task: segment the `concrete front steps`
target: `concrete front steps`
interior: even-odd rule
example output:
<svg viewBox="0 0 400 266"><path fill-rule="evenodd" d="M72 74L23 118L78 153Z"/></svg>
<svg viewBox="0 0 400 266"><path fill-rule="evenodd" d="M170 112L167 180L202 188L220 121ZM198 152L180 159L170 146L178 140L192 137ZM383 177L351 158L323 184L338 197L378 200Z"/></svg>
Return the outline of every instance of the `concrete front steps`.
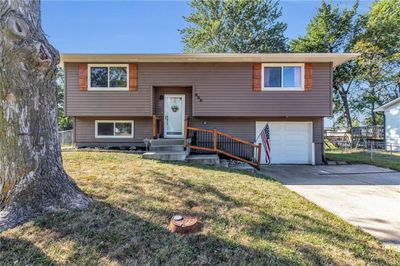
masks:
<svg viewBox="0 0 400 266"><path fill-rule="evenodd" d="M189 155L186 157L186 161L190 163L200 164L205 165L220 165L220 160L218 155L216 154L197 154L195 155Z"/></svg>
<svg viewBox="0 0 400 266"><path fill-rule="evenodd" d="M170 151L158 152L150 151L143 154L143 156L144 159L149 159L165 161L185 161L186 157L187 156L186 151Z"/></svg>
<svg viewBox="0 0 400 266"><path fill-rule="evenodd" d="M150 151L143 154L143 158L148 159L160 160L167 161L185 161L187 154L185 150L184 143L184 139L151 139L150 142Z"/></svg>
<svg viewBox="0 0 400 266"><path fill-rule="evenodd" d="M150 151L143 154L143 159L149 159L165 161L186 161L192 163L207 165L219 165L220 162L217 154L207 154L189 155L189 151L185 149L184 143L184 139L154 139L150 141Z"/></svg>

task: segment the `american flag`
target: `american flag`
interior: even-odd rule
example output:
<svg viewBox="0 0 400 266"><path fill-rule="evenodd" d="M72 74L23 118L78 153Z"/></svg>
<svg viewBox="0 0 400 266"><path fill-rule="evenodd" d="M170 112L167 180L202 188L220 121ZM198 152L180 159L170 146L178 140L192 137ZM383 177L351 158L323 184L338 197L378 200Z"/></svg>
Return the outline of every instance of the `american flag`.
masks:
<svg viewBox="0 0 400 266"><path fill-rule="evenodd" d="M271 164L271 149L270 136L270 132L268 122L267 124L263 129L261 133L261 139L265 150L266 156L265 154L265 159L267 164Z"/></svg>

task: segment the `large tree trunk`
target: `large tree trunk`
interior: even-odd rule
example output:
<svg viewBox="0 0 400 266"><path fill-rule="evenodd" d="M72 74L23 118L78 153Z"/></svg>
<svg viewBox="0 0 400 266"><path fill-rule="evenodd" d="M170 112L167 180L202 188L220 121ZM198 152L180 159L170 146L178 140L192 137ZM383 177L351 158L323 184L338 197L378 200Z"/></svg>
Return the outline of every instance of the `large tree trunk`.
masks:
<svg viewBox="0 0 400 266"><path fill-rule="evenodd" d="M344 114L344 115L346 119L347 126L351 131L352 127L352 120L351 116L349 103L348 98L348 93L342 88L337 88L339 94L343 104Z"/></svg>
<svg viewBox="0 0 400 266"><path fill-rule="evenodd" d="M73 181L65 172L62 165L61 150L58 138L57 120L56 85L56 70L59 59L58 52L48 42L41 28L40 21L40 2L32 0L0 0L0 7L0 231L14 226L28 219L44 213L66 209L81 209L87 207L91 200L81 192Z"/></svg>
<svg viewBox="0 0 400 266"><path fill-rule="evenodd" d="M375 108L375 104L373 101L371 104L371 111L372 125L375 126L377 125L377 122Z"/></svg>

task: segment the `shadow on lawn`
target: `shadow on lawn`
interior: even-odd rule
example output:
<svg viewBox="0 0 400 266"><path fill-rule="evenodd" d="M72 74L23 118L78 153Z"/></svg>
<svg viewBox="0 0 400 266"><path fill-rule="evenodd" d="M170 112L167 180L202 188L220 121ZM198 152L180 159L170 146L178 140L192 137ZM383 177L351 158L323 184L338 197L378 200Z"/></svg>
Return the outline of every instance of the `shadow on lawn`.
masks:
<svg viewBox="0 0 400 266"><path fill-rule="evenodd" d="M256 265L275 264L287 265L308 264L339 264L343 262L342 258L336 257L337 253L329 254L324 248L324 244L313 244L306 239L288 241L287 235L306 232L317 236L330 244L341 247L340 252L345 252L350 249L357 257L369 262L386 264L378 247L370 247L366 241L336 227L325 217L317 219L305 214L301 217L301 209L294 215L294 219L288 219L278 214L264 210L257 212L256 203L243 199L239 201L209 184L197 184L184 179L172 179L167 175L153 171L152 175L160 191L157 195L145 193L135 186L135 182L121 190L121 199L128 195L135 196L124 201L120 201L112 205L96 198L87 211L72 211L53 214L34 220L34 226L56 233L58 242L71 242L75 243L65 264L148 264L152 265L169 264L205 264L209 265L222 264L235 265L252 264ZM200 234L185 236L169 233L166 228L168 218L174 213L160 204L167 199L162 198L163 194L173 197L173 201L180 199L182 204L172 206L182 206L179 211L185 211L198 216L205 222L205 232ZM0 254L4 254L4 264L14 264L14 257L19 257L22 264L51 264L52 262L45 254L28 241L1 237ZM254 177L267 178L261 175L255 175L244 171L189 165L193 167L211 170L245 174ZM220 238L228 232L227 228L234 226L244 243L240 244L236 236ZM234 211L240 208L237 217L224 217L220 211ZM47 246L51 246L51 239L41 239L36 241L45 242ZM256 215L261 215L261 219L251 219ZM234 220L249 217L248 221ZM26 250L35 256L26 255ZM147 200L156 204L147 204ZM257 246L253 243L264 243ZM223 228L214 228L219 225Z"/></svg>
<svg viewBox="0 0 400 266"><path fill-rule="evenodd" d="M261 265L270 264L293 265L304 263L319 264L337 264L336 260L325 255L322 250L310 244L296 245L297 253L295 257L289 257L272 248L267 250L257 250L212 236L202 234L183 236L169 233L166 228L103 202L95 201L87 211L74 211L59 213L40 218L34 221L35 226L57 233L59 242L72 241L76 244L65 264L106 264L114 262L118 264L207 264L226 264L235 265L250 264ZM31 243L24 240L3 238L1 238L0 254L5 254L2 263L6 264L13 264L18 257L18 264L39 264L48 265L54 263L41 251ZM295 230L292 224L282 219L266 215L264 223L251 225L245 233L256 240L267 241L278 241L285 247L284 233L288 230ZM303 228L303 230L310 230L310 228Z"/></svg>
<svg viewBox="0 0 400 266"><path fill-rule="evenodd" d="M202 234L183 236L168 232L165 227L145 220L135 215L96 200L87 211L73 211L54 214L34 220L35 226L55 232L59 235L57 241L72 241L76 243L76 248L66 262L66 264L76 263L81 264L105 264L114 262L120 264L185 264L232 264L236 265L243 264L255 264L259 265L271 263L286 264L297 264L298 262L290 258L283 257L271 250L262 252L214 237ZM21 264L49 264L53 263L40 250L27 242L18 240L1 238L2 244L0 248L0 253L11 254L15 255L3 258L2 263L13 264L12 258L19 257ZM30 250L30 254L35 256L25 256L26 250Z"/></svg>
<svg viewBox="0 0 400 266"><path fill-rule="evenodd" d="M51 265L55 263L37 247L32 243L28 241L20 239L14 239L0 236L0 264L5 265L27 265L33 263L36 265Z"/></svg>

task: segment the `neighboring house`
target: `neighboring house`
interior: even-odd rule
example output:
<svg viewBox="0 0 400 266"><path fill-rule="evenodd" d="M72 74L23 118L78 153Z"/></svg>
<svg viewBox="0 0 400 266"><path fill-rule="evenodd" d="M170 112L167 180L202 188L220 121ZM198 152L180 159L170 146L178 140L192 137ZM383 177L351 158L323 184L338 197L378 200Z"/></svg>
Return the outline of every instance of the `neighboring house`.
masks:
<svg viewBox="0 0 400 266"><path fill-rule="evenodd" d="M396 151L400 151L400 98L398 98L382 106L375 111L378 112L384 112L385 144L386 150L391 151L389 150Z"/></svg>
<svg viewBox="0 0 400 266"><path fill-rule="evenodd" d="M272 163L305 164L321 164L323 159L323 118L332 116L332 72L335 67L357 56L356 54L124 54L62 54L61 59L65 72L65 114L74 118L74 139L77 147L107 146L144 146L144 140L154 137L169 138L185 138L185 117L188 117L189 126L205 129L215 129L250 142L261 142L257 137L267 122L270 129Z"/></svg>

